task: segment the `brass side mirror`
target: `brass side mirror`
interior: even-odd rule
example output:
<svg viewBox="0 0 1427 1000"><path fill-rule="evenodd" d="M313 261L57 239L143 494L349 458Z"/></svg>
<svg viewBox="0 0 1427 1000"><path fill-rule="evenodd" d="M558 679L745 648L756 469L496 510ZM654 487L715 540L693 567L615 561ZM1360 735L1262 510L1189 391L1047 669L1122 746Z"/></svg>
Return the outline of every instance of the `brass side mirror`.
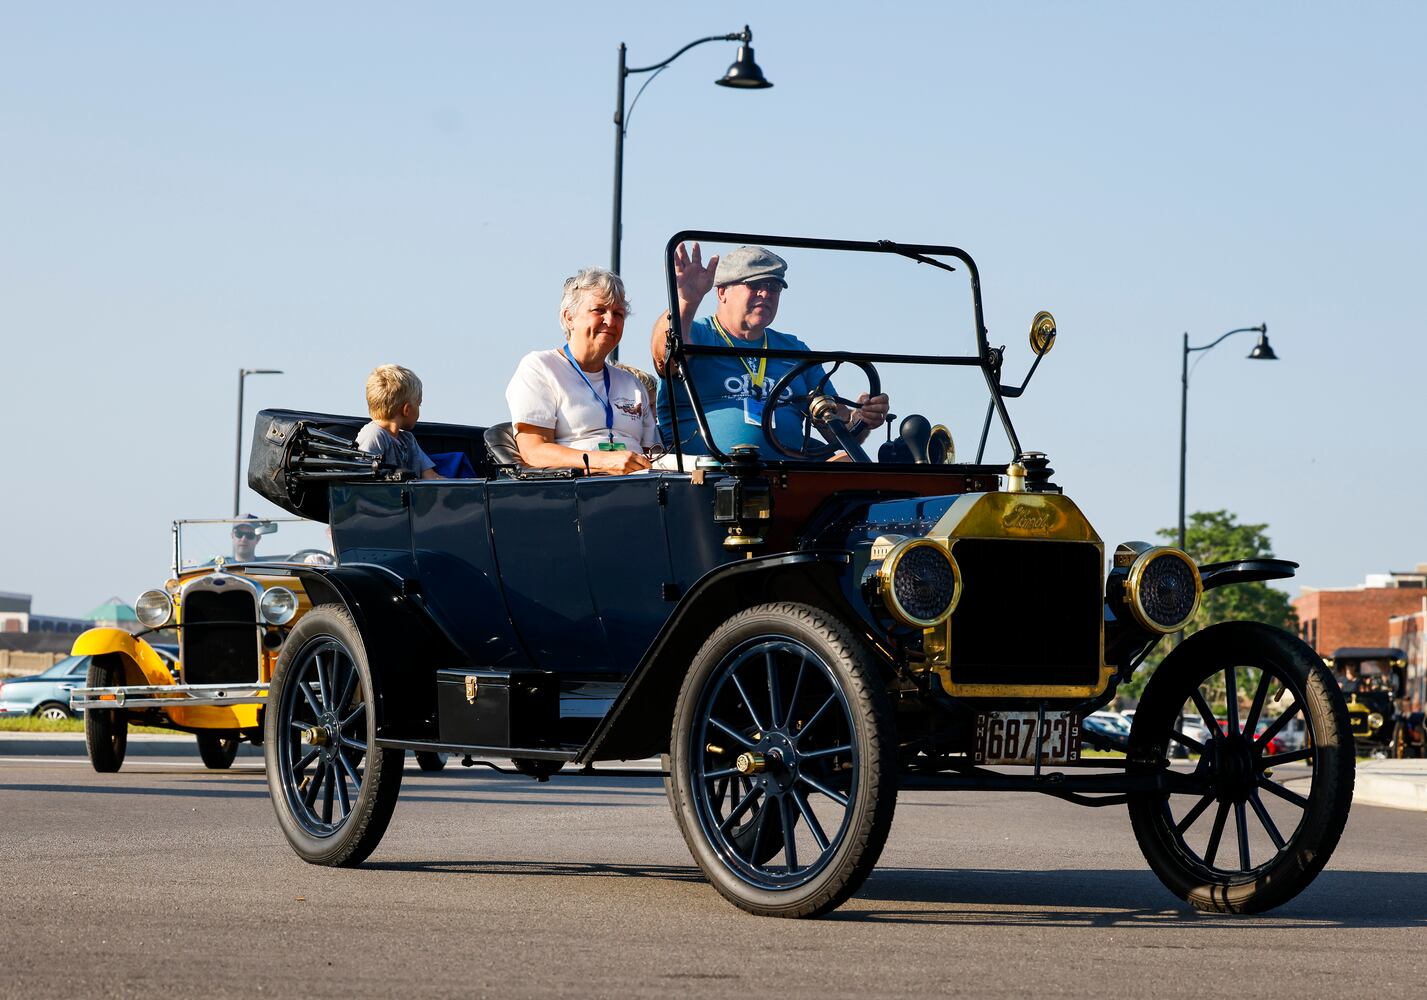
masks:
<svg viewBox="0 0 1427 1000"><path fill-rule="evenodd" d="M956 460L955 445L949 430L945 425L937 424L932 429L927 451L929 462L933 464L954 464Z"/></svg>
<svg viewBox="0 0 1427 1000"><path fill-rule="evenodd" d="M1047 354L1053 346L1057 332L1056 321L1051 313L1047 311L1040 311L1035 316L1030 327L1030 345L1034 353L1039 356Z"/></svg>

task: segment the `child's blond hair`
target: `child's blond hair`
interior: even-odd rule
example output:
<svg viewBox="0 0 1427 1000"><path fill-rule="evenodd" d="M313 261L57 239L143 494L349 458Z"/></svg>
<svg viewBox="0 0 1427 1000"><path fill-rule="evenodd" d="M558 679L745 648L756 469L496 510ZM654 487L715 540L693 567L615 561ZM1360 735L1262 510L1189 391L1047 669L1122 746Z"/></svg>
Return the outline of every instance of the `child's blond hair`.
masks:
<svg viewBox="0 0 1427 1000"><path fill-rule="evenodd" d="M415 373L401 365L385 364L379 366L372 371L366 383L366 401L371 418L379 420L392 420L399 416L404 404L419 405L422 398L422 383Z"/></svg>

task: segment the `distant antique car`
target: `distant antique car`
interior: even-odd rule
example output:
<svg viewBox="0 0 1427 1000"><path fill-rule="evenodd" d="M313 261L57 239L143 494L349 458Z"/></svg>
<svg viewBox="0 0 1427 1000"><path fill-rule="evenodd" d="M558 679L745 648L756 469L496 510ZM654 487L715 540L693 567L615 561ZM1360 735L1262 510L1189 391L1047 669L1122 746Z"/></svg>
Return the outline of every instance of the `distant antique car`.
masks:
<svg viewBox="0 0 1427 1000"><path fill-rule="evenodd" d="M163 588L147 591L137 599L134 610L145 630L135 635L116 628L93 628L77 637L71 652L89 659L86 683L69 692L73 709L84 711L87 749L95 771L118 772L126 754L128 727L131 723L194 732L203 762L214 770L230 768L241 742L262 742L261 710L278 652L293 622L310 606L293 566L333 563L323 526L300 518L175 520L172 530L172 576ZM178 631L178 662L160 653L144 636L169 629ZM282 551L257 553L259 547L270 550L283 542Z"/></svg>
<svg viewBox="0 0 1427 1000"><path fill-rule="evenodd" d="M291 629L273 677L264 729L268 781L279 823L295 852L312 864L356 866L379 844L398 799L404 751L448 751L473 764L500 758L541 781L559 769L660 756L675 818L696 861L720 894L750 913L794 917L825 914L853 894L875 865L888 834L899 789L1033 791L1088 805L1125 805L1146 861L1172 892L1207 911L1260 912L1296 896L1327 863L1348 817L1355 766L1343 699L1322 661L1292 634L1247 621L1201 629L1166 656L1142 693L1124 754L1081 757L1083 717L1106 704L1153 647L1192 618L1204 588L1291 576L1296 563L1263 558L1200 566L1179 550L1126 541L1109 551L1075 503L1053 482L1046 456L1022 447L1008 411L1057 336L1049 313L1037 314L1030 335L1035 361L1020 385L1002 383L1003 349L988 342L976 264L958 248L686 232L671 239L725 247L754 243L807 252L794 274L802 308L823 327L812 352L688 343L677 318L669 334L668 392L690 391L691 417L674 415L670 468L613 478L522 468L507 426L416 425L425 450L465 450L476 478L410 481L352 470L349 442L362 419L276 409L259 415L248 483L288 510L330 523L340 565L294 569L314 608ZM722 448L687 374L714 360L742 357L751 372L772 361L761 419L765 437L788 407L802 442ZM923 398L941 422L911 413L890 424L874 455L837 413L857 398L852 379L874 396L893 369L892 405ZM867 351L916 325L962 337L968 354L900 355ZM1274 755L1265 746L1293 717L1305 719L1313 745ZM1154 474L1154 463L1119 455L1126 490ZM973 461L958 460L949 427L982 434ZM1004 435L1004 458L983 460L993 417ZM857 330L856 350L826 350L837 326ZM913 269L929 286L916 317L908 312ZM1175 729L1182 712L1204 721L1201 741ZM1139 389L1108 376L1091 392ZM1193 752L1184 764L1170 762L1171 743ZM790 388L806 372L812 389Z"/></svg>
<svg viewBox="0 0 1427 1000"><path fill-rule="evenodd" d="M1330 661L1333 672L1346 696L1350 727L1360 753L1380 757L1419 757L1425 755L1423 713L1406 710L1400 702L1406 692L1407 653L1396 647L1345 647L1335 650Z"/></svg>

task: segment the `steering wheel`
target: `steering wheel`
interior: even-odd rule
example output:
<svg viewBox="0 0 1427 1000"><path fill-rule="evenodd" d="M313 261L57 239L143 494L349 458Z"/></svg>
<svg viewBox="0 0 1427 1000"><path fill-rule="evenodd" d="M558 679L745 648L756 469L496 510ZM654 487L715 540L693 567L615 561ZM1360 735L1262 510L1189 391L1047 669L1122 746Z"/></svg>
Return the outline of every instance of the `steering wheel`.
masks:
<svg viewBox="0 0 1427 1000"><path fill-rule="evenodd" d="M783 395L804 373L821 365L823 361L810 359L796 364L774 383L765 399L762 418L762 432L770 447L785 458L817 461L827 460L839 450L845 451L854 462L867 463L872 461L857 441L847 425L837 416L836 407L840 404L854 410L860 406L856 401L833 395L826 395L824 391L833 374L845 363L861 370L867 378L869 397L881 395L880 379L874 365L863 361L836 362L808 393ZM777 409L788 406L798 415L802 428L802 445L795 449L784 445L775 434ZM825 431L836 443L814 442L812 436L814 427Z"/></svg>

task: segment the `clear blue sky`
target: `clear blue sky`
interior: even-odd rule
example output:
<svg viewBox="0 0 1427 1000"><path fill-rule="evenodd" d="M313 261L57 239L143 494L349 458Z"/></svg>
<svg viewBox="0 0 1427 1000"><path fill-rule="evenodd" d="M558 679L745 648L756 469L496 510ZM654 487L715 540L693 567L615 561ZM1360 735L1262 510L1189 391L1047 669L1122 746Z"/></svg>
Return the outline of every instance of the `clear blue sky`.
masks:
<svg viewBox="0 0 1427 1000"><path fill-rule="evenodd" d="M114 593L127 598L164 578L171 518L224 515L231 503L237 369L273 366L286 375L248 379L249 416L263 405L361 413L364 375L378 362L400 361L424 377L427 419L486 424L504 419L503 387L522 353L555 342L559 282L581 265L608 263L616 46L627 41L633 66L660 61L692 38L753 26L757 57L775 88L746 94L711 86L735 54L727 43L693 49L651 84L633 114L626 151L625 272L638 315L629 324L627 360L647 360L647 325L662 307L661 247L671 232L688 227L959 244L978 259L992 340L1022 351L1031 314L1053 309L1063 337L1015 415L1024 446L1044 450L1109 545L1172 524L1176 515L1180 334L1203 344L1229 329L1267 321L1280 363L1248 364L1249 334L1206 354L1191 383L1189 505L1267 523L1278 554L1304 563L1299 582L1330 587L1427 560L1423 429L1426 104L1420 68L1427 7L1405 3L659 4L8 4L0 17L0 390L13 425L4 436L0 589L34 593L37 613L81 614ZM934 351L933 323L869 330L881 347ZM898 290L848 288L854 299Z"/></svg>

